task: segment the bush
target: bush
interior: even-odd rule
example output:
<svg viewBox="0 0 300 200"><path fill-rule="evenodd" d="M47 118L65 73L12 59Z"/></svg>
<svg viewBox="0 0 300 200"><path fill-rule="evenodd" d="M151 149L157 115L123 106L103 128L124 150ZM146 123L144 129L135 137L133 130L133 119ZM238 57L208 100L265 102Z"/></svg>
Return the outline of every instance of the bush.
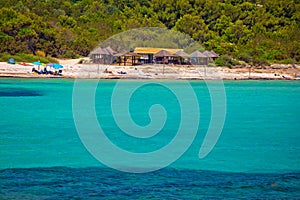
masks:
<svg viewBox="0 0 300 200"><path fill-rule="evenodd" d="M215 63L217 66L226 66L230 68L233 66L241 64L239 63L240 62L236 60L231 58L229 55L224 55L220 56L217 60L216 58Z"/></svg>
<svg viewBox="0 0 300 200"><path fill-rule="evenodd" d="M253 65L256 66L270 66L270 63L266 60L262 60L257 59L253 60Z"/></svg>
<svg viewBox="0 0 300 200"><path fill-rule="evenodd" d="M81 57L80 55L76 54L72 56L73 59L77 59Z"/></svg>
<svg viewBox="0 0 300 200"><path fill-rule="evenodd" d="M41 57L45 57L45 52L43 51L38 50L36 53L37 56Z"/></svg>
<svg viewBox="0 0 300 200"><path fill-rule="evenodd" d="M230 63L231 64L234 66L242 64L237 60L235 59L232 59Z"/></svg>
<svg viewBox="0 0 300 200"><path fill-rule="evenodd" d="M20 53L21 54L12 55L5 53L0 55L0 61L5 62L7 62L9 58L14 58L16 62L27 62L31 63L40 60L40 62L45 63L58 63L58 60L55 59L51 57L41 57L30 54L26 54Z"/></svg>
<svg viewBox="0 0 300 200"><path fill-rule="evenodd" d="M228 66L226 65L230 62L231 58L227 55L223 55L221 56L215 60L215 64L218 66Z"/></svg>
<svg viewBox="0 0 300 200"><path fill-rule="evenodd" d="M275 61L275 62L279 64L293 64L293 60L291 59L283 59L285 60Z"/></svg>
<svg viewBox="0 0 300 200"><path fill-rule="evenodd" d="M251 58L248 54L243 54L239 56L239 60L243 61L247 63L250 63L252 59Z"/></svg>
<svg viewBox="0 0 300 200"><path fill-rule="evenodd" d="M69 58L76 59L81 57L77 54L70 52L64 54L60 57L68 59Z"/></svg>

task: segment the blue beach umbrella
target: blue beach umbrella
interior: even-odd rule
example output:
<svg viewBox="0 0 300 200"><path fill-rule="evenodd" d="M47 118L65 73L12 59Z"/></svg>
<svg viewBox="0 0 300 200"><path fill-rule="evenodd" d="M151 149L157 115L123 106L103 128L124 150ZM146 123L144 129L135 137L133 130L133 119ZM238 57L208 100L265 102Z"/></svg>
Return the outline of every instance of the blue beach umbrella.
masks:
<svg viewBox="0 0 300 200"><path fill-rule="evenodd" d="M58 69L63 68L63 66L59 64L55 63L53 64L53 68Z"/></svg>
<svg viewBox="0 0 300 200"><path fill-rule="evenodd" d="M32 63L35 65L42 65L42 63L38 61Z"/></svg>

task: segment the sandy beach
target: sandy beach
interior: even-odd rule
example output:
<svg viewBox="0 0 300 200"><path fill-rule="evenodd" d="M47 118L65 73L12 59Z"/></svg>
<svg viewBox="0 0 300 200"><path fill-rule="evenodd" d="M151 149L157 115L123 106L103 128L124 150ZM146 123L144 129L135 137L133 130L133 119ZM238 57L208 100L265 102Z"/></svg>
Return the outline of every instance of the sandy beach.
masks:
<svg viewBox="0 0 300 200"><path fill-rule="evenodd" d="M150 65L125 66L111 65L85 64L78 64L80 59L73 59L71 60L60 60L60 64L64 66L62 70L62 76L53 75L37 74L32 72L33 67L37 68L37 66L27 66L16 64L9 64L5 62L0 62L0 76L3 77L44 78L85 78L116 79L169 79L173 80L184 79L190 80L215 79L241 80L246 79L271 79L269 80L283 79L300 80L300 65L295 65L297 66L276 64L266 67L235 67L231 68L225 67L217 67L169 65L156 64Z"/></svg>

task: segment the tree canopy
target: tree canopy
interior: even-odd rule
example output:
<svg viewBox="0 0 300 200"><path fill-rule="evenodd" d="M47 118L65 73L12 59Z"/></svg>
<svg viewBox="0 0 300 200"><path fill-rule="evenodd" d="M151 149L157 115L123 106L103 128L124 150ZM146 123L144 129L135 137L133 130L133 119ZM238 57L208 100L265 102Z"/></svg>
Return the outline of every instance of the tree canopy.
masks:
<svg viewBox="0 0 300 200"><path fill-rule="evenodd" d="M300 0L294 0L127 0L123 1L109 0L12 0L8 1L0 1L0 53L9 53L13 55L19 53L26 53L36 55L38 51L44 52L46 56L59 57L66 57L87 56L93 48L106 39L118 33L135 28L144 27L162 27L178 31L187 34L202 45L206 49L215 51L220 54L251 63L272 62L300 62Z"/></svg>

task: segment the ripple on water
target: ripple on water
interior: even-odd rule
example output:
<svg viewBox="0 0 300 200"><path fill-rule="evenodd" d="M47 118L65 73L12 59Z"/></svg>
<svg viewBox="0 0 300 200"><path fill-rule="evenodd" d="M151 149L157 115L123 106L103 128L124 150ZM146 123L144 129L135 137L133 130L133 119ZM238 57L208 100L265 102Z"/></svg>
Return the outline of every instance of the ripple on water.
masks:
<svg viewBox="0 0 300 200"><path fill-rule="evenodd" d="M273 174L251 173L230 173L214 171L183 170L169 169L165 169L158 171L145 174L136 174L124 173L105 168L77 168L54 167L50 168L9 169L0 171L0 179L1 185L0 199L5 198L40 199L40 198L53 199L70 198L83 199L116 198L136 199L141 198L190 199L209 198L216 199L231 198L262 199L266 198L271 199L295 199L300 197L300 173Z"/></svg>

